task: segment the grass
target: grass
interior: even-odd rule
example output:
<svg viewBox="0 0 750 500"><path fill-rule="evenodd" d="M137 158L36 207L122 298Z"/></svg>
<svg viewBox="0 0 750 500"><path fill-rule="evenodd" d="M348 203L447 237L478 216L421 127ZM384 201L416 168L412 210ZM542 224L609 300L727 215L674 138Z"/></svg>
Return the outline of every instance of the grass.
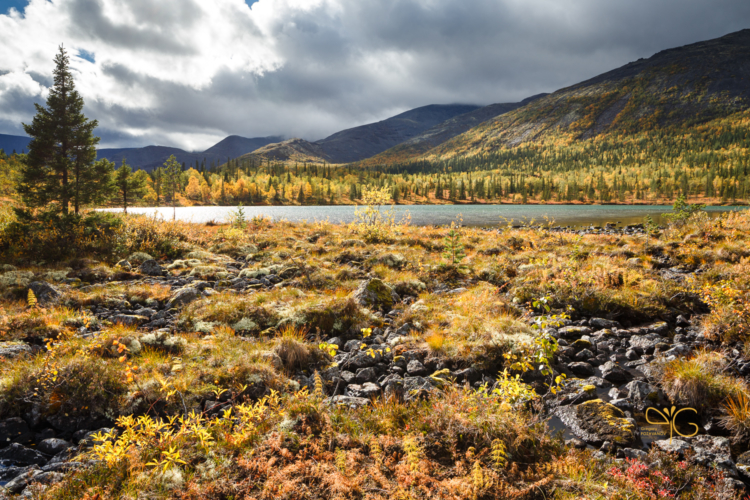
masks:
<svg viewBox="0 0 750 500"><path fill-rule="evenodd" d="M33 353L0 362L0 419L38 409L44 418L118 419L119 436L110 448L97 448L101 462L46 490L39 498L410 498L656 498L660 487L683 498L714 498L722 488L720 480L698 466L683 467L665 455L647 472L567 448L551 433L533 404L516 404L505 391L479 393L466 387L447 385L429 401L376 400L372 406L355 410L323 404L324 394L300 386L298 375L327 377L336 370L318 344L336 335L346 341L366 327L407 329L395 355L413 349L457 367L473 366L491 374L507 366L503 354L522 356L539 336L529 320L540 313L608 317L628 326L649 320L701 313L706 334L742 351L750 314L740 307L750 286L749 259L742 250L750 243L750 216L745 214L709 221L699 218L669 229L645 247L642 236L574 235L527 229L459 229L467 255L457 267L441 259L445 228L397 226L379 243L363 243L351 227L325 223L264 222L242 231L213 226L167 223L163 226L145 218L124 217L114 254L96 254L101 263L64 261L53 268L106 269L135 252L146 252L167 266L176 259L190 262L169 269L171 276L185 276L201 266L225 269L231 255L244 257L232 265L251 271L275 265L292 270L281 286L247 292L217 288L180 309L176 333L161 336L120 325L104 325L89 339L75 335L79 327L96 324L90 306L163 304L173 293L169 287L136 282L101 282L85 286L57 282L64 295L58 305L36 308L18 300L25 289L8 277L0 301L0 341L29 341L38 346ZM663 365L659 383L673 401L721 418L739 446L748 444L748 386L727 369L728 360L721 352L707 351ZM391 285L405 301L395 305L400 313L393 321L360 306L351 298L360 281L375 276ZM702 269L691 281L670 276L658 267L663 263L689 270ZM22 263L6 273L30 273L29 279L44 275L47 267ZM549 313L531 305L545 298ZM322 391L333 388L325 379Z"/></svg>

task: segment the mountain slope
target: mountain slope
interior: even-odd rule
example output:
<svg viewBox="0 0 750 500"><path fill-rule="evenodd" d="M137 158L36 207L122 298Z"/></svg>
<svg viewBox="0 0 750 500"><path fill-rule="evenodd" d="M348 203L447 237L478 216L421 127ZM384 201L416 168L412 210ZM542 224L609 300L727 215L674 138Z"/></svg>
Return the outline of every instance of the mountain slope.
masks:
<svg viewBox="0 0 750 500"><path fill-rule="evenodd" d="M221 157L225 160L227 158L235 158L263 147L269 144L277 143L285 139L280 136L275 136L252 138L248 138L232 135L224 139L210 148L203 152L204 155L208 155Z"/></svg>
<svg viewBox="0 0 750 500"><path fill-rule="evenodd" d="M5 153L9 155L15 150L18 153L26 152L30 139L29 137L0 134L0 149L4 150Z"/></svg>
<svg viewBox="0 0 750 500"><path fill-rule="evenodd" d="M720 38L660 52L650 58L637 61L541 98L523 107L490 120L432 149L426 156L433 158L449 158L458 155L474 155L520 144L525 142L556 139L573 140L587 139L600 135L632 134L640 131L695 124L746 109L750 103L750 30L743 30Z"/></svg>
<svg viewBox="0 0 750 500"><path fill-rule="evenodd" d="M363 164L374 164L389 163L421 155L442 143L462 133L467 131L485 121L516 109L548 94L539 94L515 103L503 103L488 105L452 118L434 126L412 138L364 161Z"/></svg>
<svg viewBox="0 0 750 500"><path fill-rule="evenodd" d="M316 163L348 163L358 161L373 156L407 140L449 119L479 109L477 105L429 105L413 109L379 122L364 125L344 130L316 142L311 142L300 139L295 139L269 146L246 157L255 157L279 160L285 158Z"/></svg>
<svg viewBox="0 0 750 500"><path fill-rule="evenodd" d="M348 163L368 158L388 149L409 139L432 127L452 118L475 110L480 107L473 105L428 105L408 111L379 122L343 130L316 142L335 163Z"/></svg>

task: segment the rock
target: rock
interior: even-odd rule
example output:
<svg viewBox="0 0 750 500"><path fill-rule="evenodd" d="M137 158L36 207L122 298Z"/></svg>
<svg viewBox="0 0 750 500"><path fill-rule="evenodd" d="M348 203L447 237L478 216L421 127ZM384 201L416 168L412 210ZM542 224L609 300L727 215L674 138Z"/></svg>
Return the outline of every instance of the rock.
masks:
<svg viewBox="0 0 750 500"><path fill-rule="evenodd" d="M40 453L38 451L27 448L20 444L16 443L12 443L7 447L0 449L0 460L6 460L17 464L26 465L43 465L47 463L47 459Z"/></svg>
<svg viewBox="0 0 750 500"><path fill-rule="evenodd" d="M685 451L690 450L690 445L686 442L681 439L674 438L672 439L667 439L654 441L653 445L660 449L662 451L668 453L675 453L683 457Z"/></svg>
<svg viewBox="0 0 750 500"><path fill-rule="evenodd" d="M692 349L689 345L683 344L679 344L667 350L663 354L668 357L669 356L683 357L688 355L692 353Z"/></svg>
<svg viewBox="0 0 750 500"><path fill-rule="evenodd" d="M23 419L16 417L12 417L0 422L0 448L4 448L11 443L16 443L25 444L31 442L34 438L34 433L30 431L27 424Z"/></svg>
<svg viewBox="0 0 750 500"><path fill-rule="evenodd" d="M363 281L353 294L354 298L360 305L374 309L389 311L396 302L398 302L399 298L395 291L378 278L374 278L367 281Z"/></svg>
<svg viewBox="0 0 750 500"><path fill-rule="evenodd" d="M592 334L592 330L590 328L583 326L566 326L561 328L557 330L558 335L565 338L578 338L584 335Z"/></svg>
<svg viewBox="0 0 750 500"><path fill-rule="evenodd" d="M359 350L362 343L362 341L354 339L355 340L350 340L345 343L343 347L343 351L349 352L353 351L357 351Z"/></svg>
<svg viewBox="0 0 750 500"><path fill-rule="evenodd" d="M626 418L623 412L616 407L599 399L595 399L575 406L563 406L557 409L555 413L571 430L576 436L590 444L599 446L607 440L618 446L625 446L635 443L637 439L637 432L636 425Z"/></svg>
<svg viewBox="0 0 750 500"><path fill-rule="evenodd" d="M166 272L158 262L152 259L148 259L143 262L138 268L140 273L149 276L165 276Z"/></svg>
<svg viewBox="0 0 750 500"><path fill-rule="evenodd" d="M183 350L187 343L185 339L177 336L173 336L163 332L154 332L142 336L139 340L142 345L170 354L179 354Z"/></svg>
<svg viewBox="0 0 750 500"><path fill-rule="evenodd" d="M584 362L573 362L568 365L568 368L579 377L587 377L591 376L595 374L595 369L591 364Z"/></svg>
<svg viewBox="0 0 750 500"><path fill-rule="evenodd" d="M655 322L651 324L644 327L650 332L661 334L666 334L669 330L669 325L663 321L658 321L660 322Z"/></svg>
<svg viewBox="0 0 750 500"><path fill-rule="evenodd" d="M145 316L135 315L119 314L108 317L108 320L115 324L120 324L126 326L133 327L137 327L146 323L149 321L149 318Z"/></svg>
<svg viewBox="0 0 750 500"><path fill-rule="evenodd" d="M579 439L574 437L565 441L566 446L571 446L577 449L585 449L588 445L583 441Z"/></svg>
<svg viewBox="0 0 750 500"><path fill-rule="evenodd" d="M186 287L178 290L169 300L166 305L166 309L177 308L186 305L196 300L201 297L201 295L198 289L191 287Z"/></svg>
<svg viewBox="0 0 750 500"><path fill-rule="evenodd" d="M635 380L628 383L624 388L627 393L627 398L633 402L634 407L640 411L644 411L646 408L654 406L663 400L664 398L660 390L656 387L646 382Z"/></svg>
<svg viewBox="0 0 750 500"><path fill-rule="evenodd" d="M30 469L10 481L5 485L5 489L9 492L13 494L17 494L22 492L35 477L40 475L43 473L41 470L34 468L35 469Z"/></svg>
<svg viewBox="0 0 750 500"><path fill-rule="evenodd" d="M633 378L632 376L619 366L611 361L609 361L600 367L602 374L602 378L611 382L617 383L618 382L625 382Z"/></svg>
<svg viewBox="0 0 750 500"><path fill-rule="evenodd" d="M353 397L360 398L373 398L380 394L381 390L379 386L371 382L367 382L361 385L357 384L352 384L346 387L346 395Z"/></svg>
<svg viewBox="0 0 750 500"><path fill-rule="evenodd" d="M116 263L115 267L117 267L126 271L130 271L132 268L131 264L126 259L122 259Z"/></svg>
<svg viewBox="0 0 750 500"><path fill-rule="evenodd" d="M415 359L408 362L406 370L409 374L413 376L424 376L428 374L428 369L418 360Z"/></svg>
<svg viewBox="0 0 750 500"><path fill-rule="evenodd" d="M325 399L328 404L334 404L338 406L343 405L347 406L351 408L358 408L370 404L370 399L364 398L341 395L340 395Z"/></svg>
<svg viewBox="0 0 750 500"><path fill-rule="evenodd" d="M151 308L141 308L133 312L134 315L139 316L144 316L148 318L150 318L155 315L157 311Z"/></svg>
<svg viewBox="0 0 750 500"><path fill-rule="evenodd" d="M562 390L556 394L555 402L560 406L575 404L579 404L589 400L596 399L596 386L589 384L587 380L573 379L564 382Z"/></svg>
<svg viewBox="0 0 750 500"><path fill-rule="evenodd" d="M0 358L10 359L18 357L24 355L29 355L33 353L33 352L30 346L24 343L20 342L0 342Z"/></svg>
<svg viewBox="0 0 750 500"><path fill-rule="evenodd" d="M382 354L376 350L371 353L363 352L359 352L355 354L345 362L343 368L349 370L356 370L373 366L382 360Z"/></svg>
<svg viewBox="0 0 750 500"><path fill-rule="evenodd" d="M619 322L605 319L603 318L591 318L589 321L589 326L600 329L606 329L621 328L621 324Z"/></svg>
<svg viewBox="0 0 750 500"><path fill-rule="evenodd" d="M682 315L678 315L675 322L677 327L687 327L691 324L689 320L687 319Z"/></svg>
<svg viewBox="0 0 750 500"><path fill-rule="evenodd" d="M405 377L403 385L404 395L404 400L409 401L421 399L428 399L430 395L437 390L427 378L417 376L415 377Z"/></svg>
<svg viewBox="0 0 750 500"><path fill-rule="evenodd" d="M48 283L36 281L31 283L29 287L36 297L39 304L41 305L45 305L56 302L62 295L60 291Z"/></svg>
<svg viewBox="0 0 750 500"><path fill-rule="evenodd" d="M453 374L457 382L461 382L468 381L469 383L473 383L477 381L481 378L481 373L473 367L467 368L455 371Z"/></svg>
<svg viewBox="0 0 750 500"><path fill-rule="evenodd" d="M704 466L712 466L719 470L724 471L728 476L737 477L738 473L735 463L732 459L730 441L725 437L702 435L697 436L685 439L692 448L695 454L692 456L692 460Z"/></svg>
<svg viewBox="0 0 750 500"><path fill-rule="evenodd" d="M357 370L355 378L355 382L361 384L368 382L374 382L377 378L377 373L374 368L368 367Z"/></svg>
<svg viewBox="0 0 750 500"><path fill-rule="evenodd" d="M37 449L41 452L47 455L54 456L61 452L62 452L73 446L71 443L62 439L54 438L50 438L42 441L37 445Z"/></svg>
<svg viewBox="0 0 750 500"><path fill-rule="evenodd" d="M577 361L585 361L590 359L594 357L595 356L593 352L588 349L583 349L575 355L574 359Z"/></svg>
<svg viewBox="0 0 750 500"><path fill-rule="evenodd" d="M629 346L634 349L638 353L644 353L649 354L653 353L655 346L664 340L662 337L657 334L652 333L645 335L633 335L629 340Z"/></svg>

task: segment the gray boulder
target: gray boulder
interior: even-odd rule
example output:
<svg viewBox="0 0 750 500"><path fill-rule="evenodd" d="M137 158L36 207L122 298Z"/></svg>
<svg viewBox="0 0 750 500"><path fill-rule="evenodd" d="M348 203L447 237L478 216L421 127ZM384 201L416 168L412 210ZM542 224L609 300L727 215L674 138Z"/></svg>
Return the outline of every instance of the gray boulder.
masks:
<svg viewBox="0 0 750 500"><path fill-rule="evenodd" d="M591 376L595 374L595 369L591 364L584 362L573 362L568 365L568 368L576 375L580 377L587 377Z"/></svg>
<svg viewBox="0 0 750 500"><path fill-rule="evenodd" d="M375 397L380 394L381 390L379 386L371 382L367 382L361 385L357 384L352 384L346 387L346 395L353 397L360 398L371 398Z"/></svg>
<svg viewBox="0 0 750 500"><path fill-rule="evenodd" d="M61 452L65 451L73 446L71 443L62 439L54 438L50 438L42 441L38 444L37 449L41 452L47 455L54 456Z"/></svg>
<svg viewBox="0 0 750 500"><path fill-rule="evenodd" d="M424 376L428 374L428 370L419 360L413 359L407 365L406 369L409 374L413 376Z"/></svg>
<svg viewBox="0 0 750 500"><path fill-rule="evenodd" d="M12 494L17 494L22 492L32 481L36 477L43 473L39 468L32 468L14 478L5 485L5 489Z"/></svg>
<svg viewBox="0 0 750 500"><path fill-rule="evenodd" d="M365 398L342 395L337 395L325 400L330 404L341 406L347 406L351 408L358 408L370 404L370 399Z"/></svg>
<svg viewBox="0 0 750 500"><path fill-rule="evenodd" d="M159 265L157 261L152 259L148 259L143 262L138 268L140 273L149 276L162 276L166 274L166 272L163 267Z"/></svg>
<svg viewBox="0 0 750 500"><path fill-rule="evenodd" d="M621 324L619 322L602 318L591 318L589 321L589 326L600 329L606 329L621 328Z"/></svg>
<svg viewBox="0 0 750 500"><path fill-rule="evenodd" d="M0 358L10 359L15 358L19 356L32 354L32 350L30 346L23 343L18 342L0 342ZM0 446L2 445L0 442Z"/></svg>
<svg viewBox="0 0 750 500"><path fill-rule="evenodd" d="M179 289L169 300L166 305L166 308L169 309L180 307L190 303L197 299L201 296L199 291L193 287L184 287L186 288Z"/></svg>
<svg viewBox="0 0 750 500"><path fill-rule="evenodd" d="M423 399L427 399L438 390L433 385L427 378L416 376L418 377L405 377L404 379L403 386L404 400L409 401Z"/></svg>
<svg viewBox="0 0 750 500"><path fill-rule="evenodd" d="M632 379L632 376L619 366L611 361L609 361L600 367L602 374L602 378L611 382L617 383L618 382L625 382Z"/></svg>
<svg viewBox="0 0 750 500"><path fill-rule="evenodd" d="M646 408L651 407L663 402L665 398L662 392L656 387L644 381L634 380L624 386L624 390L627 391L627 398L633 402L635 408L643 412Z"/></svg>
<svg viewBox="0 0 750 500"><path fill-rule="evenodd" d="M62 294L59 290L48 283L36 281L31 283L29 287L36 297L39 304L41 305L45 305L56 302L62 295Z"/></svg>
<svg viewBox="0 0 750 500"><path fill-rule="evenodd" d="M558 408L555 413L571 431L574 435L592 445L601 446L606 440L618 446L630 446L638 440L637 426L630 420L626 418L622 410L599 399L595 399L575 406L563 406Z"/></svg>
<svg viewBox="0 0 750 500"><path fill-rule="evenodd" d="M387 285L381 280L376 277L367 281L363 281L353 294L353 298L362 306L386 311L390 311L393 305L400 300L398 295L391 287Z"/></svg>

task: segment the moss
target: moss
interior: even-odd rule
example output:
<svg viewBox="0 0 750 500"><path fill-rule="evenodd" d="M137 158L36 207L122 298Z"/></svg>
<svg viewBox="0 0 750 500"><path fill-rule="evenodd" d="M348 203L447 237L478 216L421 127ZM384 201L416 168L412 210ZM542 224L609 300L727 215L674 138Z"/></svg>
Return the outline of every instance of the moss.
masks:
<svg viewBox="0 0 750 500"><path fill-rule="evenodd" d="M611 404L603 402L601 399L595 399L580 404L575 408L579 419L584 422L587 428L591 429L599 435L612 442L620 445L631 443L636 439L636 425L625 418L625 414L618 408Z"/></svg>

